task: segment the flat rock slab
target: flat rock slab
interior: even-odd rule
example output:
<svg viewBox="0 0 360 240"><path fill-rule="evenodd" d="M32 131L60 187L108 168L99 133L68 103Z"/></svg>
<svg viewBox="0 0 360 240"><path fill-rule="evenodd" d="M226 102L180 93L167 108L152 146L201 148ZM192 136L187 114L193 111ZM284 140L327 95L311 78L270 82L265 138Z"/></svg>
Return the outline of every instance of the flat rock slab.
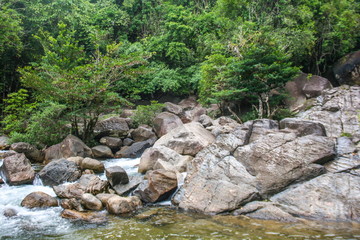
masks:
<svg viewBox="0 0 360 240"><path fill-rule="evenodd" d="M360 177L346 173L329 173L313 179L298 186L280 193L272 197L270 201L281 205L283 210L293 215L312 219L336 221L353 221L360 222L360 207L359 203L360 199Z"/></svg>

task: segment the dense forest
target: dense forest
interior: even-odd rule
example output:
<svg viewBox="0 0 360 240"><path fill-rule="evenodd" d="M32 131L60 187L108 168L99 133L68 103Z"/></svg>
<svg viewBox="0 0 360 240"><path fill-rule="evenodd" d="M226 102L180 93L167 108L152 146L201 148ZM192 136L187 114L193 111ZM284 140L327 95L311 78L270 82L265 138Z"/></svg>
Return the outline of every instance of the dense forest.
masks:
<svg viewBox="0 0 360 240"><path fill-rule="evenodd" d="M0 72L1 116L2 132L9 135L16 141L22 140L34 143L53 144L70 132L86 140L101 114L115 112L142 99L157 100L164 95L182 96L196 95L202 104L218 103L223 111L235 113L243 120L259 117L280 117L275 114L286 114L286 109L281 109L282 102L286 95L282 88L286 82L292 79L300 72L326 76L334 62L344 55L360 48L360 1L356 0L199 0L75 0L0 0ZM243 111L243 105L249 106Z"/></svg>

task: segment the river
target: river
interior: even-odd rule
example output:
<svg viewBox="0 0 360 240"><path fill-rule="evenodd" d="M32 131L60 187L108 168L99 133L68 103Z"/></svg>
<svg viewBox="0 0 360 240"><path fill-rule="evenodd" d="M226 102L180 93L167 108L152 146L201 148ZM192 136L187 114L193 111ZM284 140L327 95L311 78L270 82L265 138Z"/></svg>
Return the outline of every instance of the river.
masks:
<svg viewBox="0 0 360 240"><path fill-rule="evenodd" d="M283 223L271 221L264 221L232 216L210 216L180 211L172 206L148 206L133 215L119 216L108 216L108 222L101 224L90 224L71 221L60 217L61 207L29 210L20 206L22 199L28 194L35 191L42 191L51 195L56 196L51 187L41 186L41 182L37 178L32 185L11 186L5 185L0 185L0 239L69 239L73 240L94 239L165 239L191 239L195 240L206 239L262 239L266 240L285 239L345 239L349 240L360 239L360 225L348 223L325 223L310 221L305 221L301 223ZM138 174L136 166L140 159L111 159L104 162L105 166L121 166L131 175ZM13 217L4 217L4 210L13 209L18 213ZM102 174L100 178L106 178ZM159 205L169 205L167 203Z"/></svg>

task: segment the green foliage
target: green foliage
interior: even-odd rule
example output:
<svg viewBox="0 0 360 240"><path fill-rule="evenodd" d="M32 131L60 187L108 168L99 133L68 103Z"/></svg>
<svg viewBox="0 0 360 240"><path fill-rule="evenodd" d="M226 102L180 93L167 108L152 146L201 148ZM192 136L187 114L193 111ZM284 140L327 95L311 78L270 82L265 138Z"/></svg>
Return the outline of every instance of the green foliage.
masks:
<svg viewBox="0 0 360 240"><path fill-rule="evenodd" d="M74 37L76 32L69 30L65 24L59 24L61 30L57 36L53 37L48 33L45 32L40 39L45 50L45 54L39 63L35 63L31 66L25 67L19 70L22 75L22 83L26 86L33 89L37 94L38 99L44 101L51 101L66 106L66 110L63 115L64 119L71 122L72 133L80 137L85 141L91 140L93 130L100 114L110 109L115 109L119 107L119 104L127 102L113 91L114 82L133 77L136 73L136 69L145 59L140 60L129 55L125 58L121 58L119 51L121 44L113 44L107 45L106 52L102 53L99 49L96 49L91 56L86 55L84 48ZM97 46L96 41L93 46ZM105 105L107 109L103 109Z"/></svg>
<svg viewBox="0 0 360 240"><path fill-rule="evenodd" d="M151 105L138 105L136 109L135 114L131 117L132 121L132 124L135 128L142 124L147 124L145 125L153 126L153 121L157 114L161 112L165 105L161 104L156 101L151 101Z"/></svg>
<svg viewBox="0 0 360 240"><path fill-rule="evenodd" d="M27 89L20 89L20 91L9 94L7 98L3 100L5 105L4 111L5 117L1 122L4 127L3 129L5 133L9 133L15 131L20 132L24 131L24 129L27 123L29 116L34 110L37 104L29 101L29 95Z"/></svg>
<svg viewBox="0 0 360 240"><path fill-rule="evenodd" d="M279 121L285 118L292 118L296 116L296 114L288 109L284 108L280 108L282 109L278 109L275 113L272 118Z"/></svg>
<svg viewBox="0 0 360 240"><path fill-rule="evenodd" d="M353 137L352 134L351 134L347 132L342 132L340 136L342 137L346 137L351 138Z"/></svg>
<svg viewBox="0 0 360 240"><path fill-rule="evenodd" d="M11 142L27 142L37 146L40 148L56 144L62 141L71 130L65 125L69 122L64 121L62 117L66 110L66 106L51 102L47 103L44 103L38 106L39 110L34 113L30 118L24 133L14 131L10 133Z"/></svg>

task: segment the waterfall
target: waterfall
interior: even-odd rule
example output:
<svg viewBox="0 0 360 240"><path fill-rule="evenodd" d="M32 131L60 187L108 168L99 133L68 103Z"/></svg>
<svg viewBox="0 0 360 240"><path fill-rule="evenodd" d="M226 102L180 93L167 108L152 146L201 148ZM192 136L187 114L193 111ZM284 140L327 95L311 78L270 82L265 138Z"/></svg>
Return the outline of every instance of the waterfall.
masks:
<svg viewBox="0 0 360 240"><path fill-rule="evenodd" d="M44 186L41 179L40 179L39 175L36 175L34 181L33 180L33 185L38 186Z"/></svg>

